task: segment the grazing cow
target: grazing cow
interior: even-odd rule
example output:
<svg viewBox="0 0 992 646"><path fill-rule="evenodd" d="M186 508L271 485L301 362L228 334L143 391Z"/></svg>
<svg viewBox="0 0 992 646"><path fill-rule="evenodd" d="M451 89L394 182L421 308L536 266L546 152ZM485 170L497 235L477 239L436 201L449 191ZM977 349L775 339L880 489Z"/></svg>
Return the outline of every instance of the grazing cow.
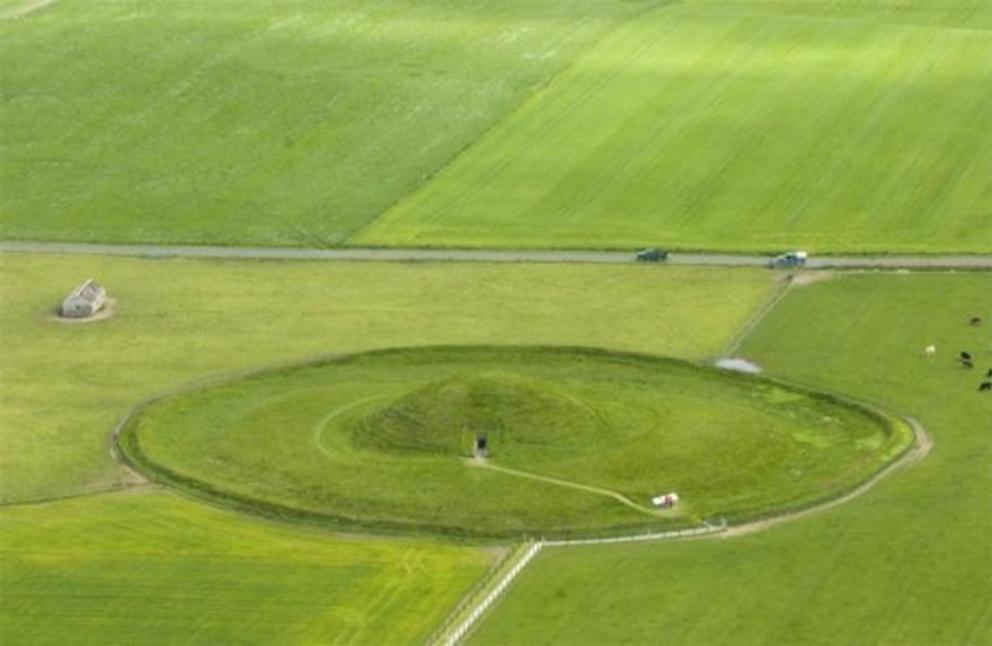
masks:
<svg viewBox="0 0 992 646"><path fill-rule="evenodd" d="M988 391L992 391L992 381L986 381L982 383L981 383L979 387L979 391L981 392Z"/></svg>
<svg viewBox="0 0 992 646"><path fill-rule="evenodd" d="M992 379L992 368L990 368L987 372L985 376L989 379Z"/></svg>
<svg viewBox="0 0 992 646"><path fill-rule="evenodd" d="M965 351L961 351L959 355L961 361L971 361L972 357L970 353Z"/></svg>
<svg viewBox="0 0 992 646"><path fill-rule="evenodd" d="M924 349L924 353L926 357L931 357L935 356L936 350L936 349L935 345L929 345Z"/></svg>
<svg viewBox="0 0 992 646"><path fill-rule="evenodd" d="M982 321L981 317L975 316L970 319L970 325L974 326L978 326L981 325Z"/></svg>

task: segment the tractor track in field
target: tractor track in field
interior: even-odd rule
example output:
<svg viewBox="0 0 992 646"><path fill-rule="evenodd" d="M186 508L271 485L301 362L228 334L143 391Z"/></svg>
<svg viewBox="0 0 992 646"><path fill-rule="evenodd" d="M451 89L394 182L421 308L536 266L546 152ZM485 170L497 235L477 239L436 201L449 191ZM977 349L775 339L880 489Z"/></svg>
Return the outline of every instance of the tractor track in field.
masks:
<svg viewBox="0 0 992 646"><path fill-rule="evenodd" d="M0 241L0 253L23 253L119 256L153 258L169 258L173 257L221 259L428 262L540 263L635 264L634 251L437 249L417 248L313 248L124 244ZM844 255L811 257L805 266L810 269L946 270L992 270L992 255L960 255ZM757 254L690 253L673 252L662 265L766 267L770 256Z"/></svg>
<svg viewBox="0 0 992 646"><path fill-rule="evenodd" d="M38 11L52 6L57 4L58 0L33 0L12 8L5 13L0 14L0 20L18 20Z"/></svg>

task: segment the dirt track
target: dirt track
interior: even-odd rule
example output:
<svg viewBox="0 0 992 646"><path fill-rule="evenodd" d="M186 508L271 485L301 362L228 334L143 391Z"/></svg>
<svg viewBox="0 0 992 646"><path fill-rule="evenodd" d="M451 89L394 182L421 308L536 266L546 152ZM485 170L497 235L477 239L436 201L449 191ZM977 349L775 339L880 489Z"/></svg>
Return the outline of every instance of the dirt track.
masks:
<svg viewBox="0 0 992 646"><path fill-rule="evenodd" d="M898 459L891 463L867 481L844 495L815 506L805 509L762 520L753 521L728 527L725 531L705 536L707 538L725 538L757 532L778 524L807 516L845 503L866 493L892 472L921 460L929 453L933 446L932 439L921 424L913 418L907 416L906 420L914 430L915 444Z"/></svg>
<svg viewBox="0 0 992 646"><path fill-rule="evenodd" d="M74 243L1 241L0 248L1 253L33 253L124 256L162 258L174 257L238 259L434 262L549 263L627 264L635 262L633 251L579 251L430 249L340 248L327 249L305 248L201 246L178 245L129 245ZM964 270L985 269L992 270L992 255L936 255L930 256L887 255L883 256L833 256L811 257L806 267L813 269L960 269ZM708 266L766 266L769 255L691 253L672 253L664 264Z"/></svg>

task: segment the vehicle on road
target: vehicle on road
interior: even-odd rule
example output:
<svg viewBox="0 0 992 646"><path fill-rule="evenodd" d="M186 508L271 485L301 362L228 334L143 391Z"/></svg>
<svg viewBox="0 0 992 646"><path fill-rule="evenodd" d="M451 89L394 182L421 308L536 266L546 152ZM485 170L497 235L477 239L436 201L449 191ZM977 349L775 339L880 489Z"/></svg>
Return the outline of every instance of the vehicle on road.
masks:
<svg viewBox="0 0 992 646"><path fill-rule="evenodd" d="M806 264L808 256L805 251L792 251L784 253L769 260L768 265L771 268L777 268L800 267Z"/></svg>
<svg viewBox="0 0 992 646"><path fill-rule="evenodd" d="M636 256L636 260L642 262L660 262L666 260L669 254L668 251L657 249L659 248L646 248L637 252Z"/></svg>

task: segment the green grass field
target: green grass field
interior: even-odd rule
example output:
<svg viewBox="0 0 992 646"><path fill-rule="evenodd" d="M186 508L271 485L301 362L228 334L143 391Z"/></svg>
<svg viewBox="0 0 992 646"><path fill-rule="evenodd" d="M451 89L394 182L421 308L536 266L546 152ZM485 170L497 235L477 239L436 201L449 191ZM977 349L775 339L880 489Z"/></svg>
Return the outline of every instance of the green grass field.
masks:
<svg viewBox="0 0 992 646"><path fill-rule="evenodd" d="M434 545L339 537L261 523L154 493L121 493L32 506L10 505L15 501L80 494L118 486L128 479L109 456L108 432L122 413L144 396L215 374L330 352L353 352L384 345L455 343L551 343L560 338L571 344L639 348L696 358L714 355L771 294L772 282L765 272L632 267L162 261L113 258L0 255L0 332L5 350L0 375L0 478L6 506L1 510L0 633L14 642L124 642L137 633L145 643L273 642L329 642L336 636L360 643L411 642L433 628L489 561L478 553ZM51 313L68 286L91 274L108 285L117 301L113 318L95 324L67 325L51 320ZM430 571L411 578L405 553ZM397 605L380 606L392 593Z"/></svg>
<svg viewBox="0 0 992 646"><path fill-rule="evenodd" d="M707 518L726 517L733 521L827 499L862 482L908 446L913 434L902 425L862 410L748 376L637 355L541 347L454 346L376 352L264 373L163 399L142 410L127 426L119 444L141 470L167 483L271 513L294 514L314 521L399 531L432 531L456 535L527 536L696 524ZM651 509L650 497L674 490L683 498L673 511ZM489 436L488 460L470 460L477 435Z"/></svg>
<svg viewBox="0 0 992 646"><path fill-rule="evenodd" d="M892 475L866 496L838 508L754 535L721 540L545 552L474 636L483 643L643 643L664 634L681 643L984 643L992 632L992 588L988 584L988 416L992 403L977 398L976 378L952 362L959 348L992 358L990 330L965 325L971 314L992 319L988 306L989 277L983 274L848 275L793 290L745 341L742 352L776 376L872 400L921 419L937 444L925 461ZM144 395L210 374L327 351L356 351L382 344L553 342L556 330L566 342L700 358L716 355L771 292L770 275L760 271L629 267L207 262L4 255L1 327L5 348L2 385L3 485L11 498L86 491L101 473L105 484L117 477L107 452L106 433L121 410ZM385 540L378 556L333 537L262 523L157 494L123 493L35 506L8 506L0 512L3 525L0 628L32 642L123 638L141 616L146 642L260 640L285 629L288 642L329 641L331 635L351 635L357 642L406 641L436 625L455 597L434 598L430 610L410 601L411 614L365 613L367 595L338 611L326 580L379 589L397 580L395 542ZM47 319L52 303L81 275L96 275L113 287L119 302L114 319L69 327ZM435 562L444 586L468 586L485 565L467 552L457 567ZM339 572L346 562L378 561L383 569L365 578ZM919 356L928 342L940 348L934 362ZM319 562L338 573L328 579Z"/></svg>
<svg viewBox="0 0 992 646"><path fill-rule="evenodd" d="M62 240L224 243L315 246L335 245L428 179L620 19L651 4L618 0L510 0L499 4L446 0L280 0L247 6L235 0L103 0L64 0L20 20L0 20L0 64L4 68L0 122L4 136L0 145L0 235L4 238Z"/></svg>
<svg viewBox="0 0 992 646"><path fill-rule="evenodd" d="M109 455L108 434L119 418L142 398L214 375L329 353L358 351L381 347L452 343L553 344L596 346L694 358L713 356L772 292L771 276L763 272L677 268L514 265L222 262L2 255L0 259L0 333L5 348L0 370L0 500L9 502L104 490L127 478ZM118 301L113 318L96 324L69 325L51 319L52 312L66 291L87 275L100 279Z"/></svg>
<svg viewBox="0 0 992 646"><path fill-rule="evenodd" d="M929 453L888 473L862 494L804 515L695 540L544 548L466 640L493 646L800 645L987 646L992 638L992 396L977 389L992 364L992 272L802 272L797 280L764 269L635 263L611 265L154 259L0 252L0 644L416 644L459 624L530 546L513 540L538 533L566 538L693 526L721 515L738 522L827 501L865 481L904 448L908 426L867 411L918 418L933 440ZM0 0L0 240L319 247L662 248L740 252L992 254L992 0L270 0ZM71 324L54 316L65 293L87 276L105 284L114 302L106 320ZM122 435L137 470L123 467L110 434L118 422L157 395ZM703 366L728 354L756 362L766 374L758 379ZM651 510L647 497L672 489L683 497L674 511ZM491 438L487 461L466 458L480 429ZM962 350L978 359L970 371L954 360Z"/></svg>
<svg viewBox="0 0 992 646"><path fill-rule="evenodd" d="M989 510L992 398L976 389L983 373L992 366L992 332L989 327L970 327L969 316L991 317L992 276L984 275L888 275L851 275L793 291L747 339L742 352L780 377L881 402L917 417L931 433L935 445L927 459L885 479L867 495L826 512L756 534L724 540L550 550L533 564L475 636L474 643L581 644L654 643L661 638L679 644L858 643L881 644L985 644L992 638L992 558L987 539L992 526ZM981 358L975 371L964 371L953 359L964 348ZM928 361L920 350L929 342L938 345L938 357Z"/></svg>
<svg viewBox="0 0 992 646"><path fill-rule="evenodd" d="M627 247L650 244L697 249L770 251L799 246L815 251L894 252L992 252L992 78L988 63L992 42L992 11L984 0L853 2L811 0L806 2L681 2L627 21L421 189L398 204L349 241L356 243L442 246L561 247Z"/></svg>
<svg viewBox="0 0 992 646"><path fill-rule="evenodd" d="M0 510L0 560L0 635L5 644L115 644L352 643L407 644L421 642L493 561L495 552L419 541L389 541L366 537L350 538L307 532L204 507L161 492L128 492L32 506L8 507Z"/></svg>
<svg viewBox="0 0 992 646"><path fill-rule="evenodd" d="M508 3L280 0L246 11L241 3L148 0L64 1L21 19L0 21L0 62L4 67L0 160L0 237L16 239L322 246L344 244L499 247L625 247L654 244L684 248L764 251L799 246L818 252L992 252L992 116L992 82L986 62L992 43L992 11L984 0L696 1L679 3L572 0L514 0Z"/></svg>

